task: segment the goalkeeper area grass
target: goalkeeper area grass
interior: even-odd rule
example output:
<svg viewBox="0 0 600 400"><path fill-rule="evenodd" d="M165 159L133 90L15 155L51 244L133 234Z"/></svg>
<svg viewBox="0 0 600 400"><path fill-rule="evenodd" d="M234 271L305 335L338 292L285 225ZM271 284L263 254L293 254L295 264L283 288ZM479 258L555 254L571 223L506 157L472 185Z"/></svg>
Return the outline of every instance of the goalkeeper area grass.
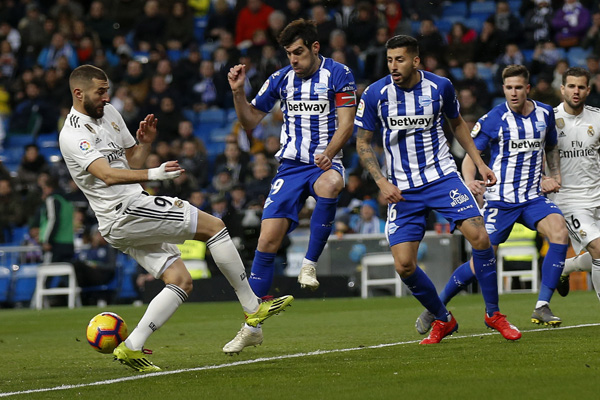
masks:
<svg viewBox="0 0 600 400"><path fill-rule="evenodd" d="M485 327L483 298L477 294L458 295L449 305L459 324L459 331L436 345L419 346L421 338L413 325L422 308L413 297L389 297L306 300L297 299L287 311L265 322L263 346L246 348L242 353L231 357L221 353L223 345L235 336L243 321L243 313L238 303L185 303L163 327L151 336L145 346L155 353L149 357L163 372L148 374L137 373L112 360L112 355L99 354L87 343L85 333L88 320L101 311L113 311L122 316L132 331L146 307L120 306L47 309L43 311L0 309L0 398L20 399L396 399L446 398L451 399L544 399L552 398L595 399L599 397L600 349L600 304L594 292L571 292L565 299L555 295L551 304L552 311L564 321L560 328L545 328L531 323L530 319L537 297L533 294L508 294L500 296L501 311L523 332L522 340L510 342Z"/></svg>

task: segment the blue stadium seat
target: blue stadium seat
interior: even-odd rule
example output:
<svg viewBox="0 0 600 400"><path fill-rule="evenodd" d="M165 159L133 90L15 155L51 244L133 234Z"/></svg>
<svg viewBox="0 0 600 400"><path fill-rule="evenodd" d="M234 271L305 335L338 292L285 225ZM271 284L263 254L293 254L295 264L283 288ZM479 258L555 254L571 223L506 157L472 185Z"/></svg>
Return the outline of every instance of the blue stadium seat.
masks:
<svg viewBox="0 0 600 400"><path fill-rule="evenodd" d="M0 267L0 303L4 303L8 301L9 297L11 280L11 270L6 267Z"/></svg>
<svg viewBox="0 0 600 400"><path fill-rule="evenodd" d="M529 63L532 61L533 57L534 50L532 49L520 49L520 50L523 55L526 62Z"/></svg>
<svg viewBox="0 0 600 400"><path fill-rule="evenodd" d="M192 122L193 126L196 126L198 122L198 114L191 109L183 109L182 111L184 118Z"/></svg>
<svg viewBox="0 0 600 400"><path fill-rule="evenodd" d="M210 142L225 142L226 137L231 133L231 128L229 127L224 127L220 128L216 128L211 130L210 133Z"/></svg>
<svg viewBox="0 0 600 400"><path fill-rule="evenodd" d="M4 146L7 148L13 147L14 148L22 148L27 145L35 143L35 139L34 135L30 134L8 134L5 140Z"/></svg>
<svg viewBox="0 0 600 400"><path fill-rule="evenodd" d="M468 14L468 8L466 2L459 1L450 3L448 2L444 3L442 13L443 17L466 17Z"/></svg>
<svg viewBox="0 0 600 400"><path fill-rule="evenodd" d="M15 245L20 245L29 231L29 226L25 226L19 227L18 226L11 229L10 230L10 240L6 242Z"/></svg>
<svg viewBox="0 0 600 400"><path fill-rule="evenodd" d="M580 47L571 47L567 52L567 58L570 67L586 67L586 58L592 53L591 50L587 50Z"/></svg>
<svg viewBox="0 0 600 400"><path fill-rule="evenodd" d="M493 70L485 65L481 64L478 64L477 67L478 72L478 76L482 79L486 80L490 79L494 79L494 75Z"/></svg>
<svg viewBox="0 0 600 400"><path fill-rule="evenodd" d="M461 67L454 67L449 69L451 70L449 71L453 78L457 80L462 80L464 77L463 71Z"/></svg>
<svg viewBox="0 0 600 400"><path fill-rule="evenodd" d="M519 11L522 3L522 0L509 0L508 3L509 3L509 7L512 13L516 14L514 15L519 15Z"/></svg>
<svg viewBox="0 0 600 400"><path fill-rule="evenodd" d="M139 297L139 295L134 282L137 275L137 261L131 257L120 252L117 256L117 264L120 269L120 280L117 295L117 299L135 299Z"/></svg>
<svg viewBox="0 0 600 400"><path fill-rule="evenodd" d="M496 9L496 5L494 1L473 1L470 5L470 17L477 16L483 16L487 18L490 15L494 13Z"/></svg>
<svg viewBox="0 0 600 400"><path fill-rule="evenodd" d="M198 116L200 123L209 122L215 122L224 123L226 120L226 114L225 110L216 108L212 108L200 112Z"/></svg>
<svg viewBox="0 0 600 400"><path fill-rule="evenodd" d="M485 18L469 17L471 18L466 19L465 21L465 25L469 28L474 29L478 34L481 33L483 25Z"/></svg>
<svg viewBox="0 0 600 400"><path fill-rule="evenodd" d="M168 50L167 51L167 56L169 60L173 63L177 63L182 57L182 51L178 49L170 49Z"/></svg>
<svg viewBox="0 0 600 400"><path fill-rule="evenodd" d="M28 265L23 264L15 272L13 276L14 280L10 297L10 302L15 303L29 302L32 300L36 285L37 271L37 265L32 264Z"/></svg>
<svg viewBox="0 0 600 400"><path fill-rule="evenodd" d="M58 147L59 143L58 142L58 131L53 131L55 132L43 133L38 134L37 138L36 139L36 143L40 148L45 147Z"/></svg>
<svg viewBox="0 0 600 400"><path fill-rule="evenodd" d="M227 123L231 123L237 120L237 114L235 108L230 108L226 110L226 119Z"/></svg>
<svg viewBox="0 0 600 400"><path fill-rule="evenodd" d="M413 36L418 34L420 29L421 21L411 21L411 31Z"/></svg>
<svg viewBox="0 0 600 400"><path fill-rule="evenodd" d="M438 30L443 37L447 34L448 34L452 26L453 22L447 19L443 18L436 20L435 24L438 29Z"/></svg>
<svg viewBox="0 0 600 400"><path fill-rule="evenodd" d="M204 32L206 27L208 23L208 16L203 16L199 17L195 17L194 20L194 36L197 42L197 43L201 45L204 41Z"/></svg>
<svg viewBox="0 0 600 400"><path fill-rule="evenodd" d="M46 160L52 162L56 161L57 157L61 159L62 159L62 155L59 148L57 147L41 147L39 150L40 154L44 156Z"/></svg>
<svg viewBox="0 0 600 400"><path fill-rule="evenodd" d="M505 97L495 97L492 102L492 107L494 107L507 101Z"/></svg>
<svg viewBox="0 0 600 400"><path fill-rule="evenodd" d="M11 163L19 163L21 160L25 150L21 147L11 147L9 148L5 148L0 150L0 159L4 164Z"/></svg>

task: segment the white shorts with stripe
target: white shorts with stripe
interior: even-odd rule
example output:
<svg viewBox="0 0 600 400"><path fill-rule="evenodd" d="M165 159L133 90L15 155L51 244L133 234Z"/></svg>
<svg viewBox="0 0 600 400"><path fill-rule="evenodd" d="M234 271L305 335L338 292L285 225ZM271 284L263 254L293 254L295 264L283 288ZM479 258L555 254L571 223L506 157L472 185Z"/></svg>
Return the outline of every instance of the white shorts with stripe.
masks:
<svg viewBox="0 0 600 400"><path fill-rule="evenodd" d="M117 214L118 218L111 227L105 238L113 247L132 257L146 270L156 278L159 278L162 274L181 254L176 245L193 238L197 227L198 210L186 201L174 197L160 196L151 196L141 192L139 196L128 199L118 206Z"/></svg>
<svg viewBox="0 0 600 400"><path fill-rule="evenodd" d="M564 215L574 251L578 254L588 246L590 242L600 237L600 207L592 207L586 208L580 204L576 205L562 204L559 207Z"/></svg>

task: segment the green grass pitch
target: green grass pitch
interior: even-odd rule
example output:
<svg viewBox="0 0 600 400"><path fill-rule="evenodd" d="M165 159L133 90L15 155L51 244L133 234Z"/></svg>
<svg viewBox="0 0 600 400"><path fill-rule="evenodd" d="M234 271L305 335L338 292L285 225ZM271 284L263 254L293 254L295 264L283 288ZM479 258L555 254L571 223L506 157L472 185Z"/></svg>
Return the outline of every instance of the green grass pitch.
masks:
<svg viewBox="0 0 600 400"><path fill-rule="evenodd" d="M600 399L600 304L593 292L574 292L564 299L556 294L550 307L564 321L561 328L541 328L529 321L537 297L532 294L510 294L501 296L501 310L524 332L521 341L509 342L483 325L483 302L480 295L465 295L456 297L449 307L459 322L459 332L437 345L421 346L413 324L422 309L413 297L396 298L296 300L288 311L270 319L264 325L265 340L262 346L247 348L239 355L228 357L221 352L222 346L234 336L244 319L238 303L188 303L183 305L166 325L149 339L146 346L154 351L150 359L164 370L160 373L147 375L134 372L112 360L112 356L98 353L87 344L85 333L87 322L100 311L114 311L121 315L132 330L146 307L110 306L105 309L86 307L77 309L55 308L41 311L0 309L0 398L21 399L419 399Z"/></svg>

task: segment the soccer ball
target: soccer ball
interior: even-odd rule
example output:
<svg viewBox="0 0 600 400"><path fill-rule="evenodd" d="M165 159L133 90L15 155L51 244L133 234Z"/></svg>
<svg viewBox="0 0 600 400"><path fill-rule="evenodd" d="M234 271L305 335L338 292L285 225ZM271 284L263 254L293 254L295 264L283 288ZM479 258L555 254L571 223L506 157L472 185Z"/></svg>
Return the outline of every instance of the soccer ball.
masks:
<svg viewBox="0 0 600 400"><path fill-rule="evenodd" d="M124 340L127 338L128 334L127 326L124 320L117 314L110 312L104 312L97 315L91 319L87 327L87 339L90 345L96 350L102 353L112 353L115 348Z"/></svg>

